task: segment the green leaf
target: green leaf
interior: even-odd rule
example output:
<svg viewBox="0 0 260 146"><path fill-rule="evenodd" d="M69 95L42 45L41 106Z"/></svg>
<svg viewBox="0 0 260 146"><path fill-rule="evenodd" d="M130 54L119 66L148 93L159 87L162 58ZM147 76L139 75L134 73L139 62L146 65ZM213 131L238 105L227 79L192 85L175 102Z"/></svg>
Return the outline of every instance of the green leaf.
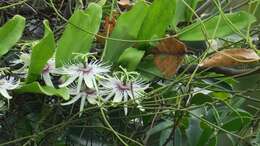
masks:
<svg viewBox="0 0 260 146"><path fill-rule="evenodd" d="M198 3L200 0L185 0L185 1L195 12ZM185 17L187 21L191 21L192 17L194 14L188 7L184 4L186 8L185 11Z"/></svg>
<svg viewBox="0 0 260 146"><path fill-rule="evenodd" d="M225 92L213 92L209 94L214 97L214 98L222 101L226 101L228 99L232 97L233 96L229 93Z"/></svg>
<svg viewBox="0 0 260 146"><path fill-rule="evenodd" d="M230 26L230 23L225 20L222 16L219 15L202 21L205 26L207 31L208 37L208 39L218 38L219 37L223 37L231 34L234 33L234 29ZM178 37L180 40L191 41L205 40L202 24L198 21L198 22L184 28L178 32ZM232 13L230 14L226 14L226 16L232 23L236 28L240 30L246 27L250 24L256 21L255 17L252 15L246 12L241 11L241 12Z"/></svg>
<svg viewBox="0 0 260 146"><path fill-rule="evenodd" d="M217 146L217 137L216 136L212 138L209 140L208 146Z"/></svg>
<svg viewBox="0 0 260 146"><path fill-rule="evenodd" d="M26 84L21 87L22 88L16 89L17 92L24 93L37 93L44 94L50 96L59 96L63 98L64 100L68 100L70 98L69 94L69 90L66 88L61 88L57 89L49 86L42 86L37 82L31 82L33 83Z"/></svg>
<svg viewBox="0 0 260 146"><path fill-rule="evenodd" d="M135 70L137 66L140 62L145 52L145 51L130 47L131 48L127 48L120 57L118 61L120 65L122 65L126 67L129 71L131 71Z"/></svg>
<svg viewBox="0 0 260 146"><path fill-rule="evenodd" d="M204 125L203 129L202 127L203 130L200 136L196 145L197 146L204 146L208 143L210 138L214 132L214 130L210 127L206 125Z"/></svg>
<svg viewBox="0 0 260 146"><path fill-rule="evenodd" d="M175 28L180 21L186 21L185 17L186 7L184 3L183 4L182 0L176 0L176 6L175 15L174 15L172 20L171 27Z"/></svg>
<svg viewBox="0 0 260 146"><path fill-rule="evenodd" d="M137 2L139 3L135 4L131 10L123 14L118 18L117 23L110 37L115 38L129 40L133 40L137 39L137 36L142 24L147 12L149 6L144 2ZM112 63L117 63L118 60L120 56L124 51L127 48L131 47L134 43L130 42L125 42L114 40L107 40L107 45L105 50L103 53L103 60Z"/></svg>
<svg viewBox="0 0 260 146"><path fill-rule="evenodd" d="M18 40L19 40L22 35L25 25L25 18L19 15L16 15L5 24L0 28L0 56L1 56L7 53L11 47L15 45Z"/></svg>
<svg viewBox="0 0 260 146"><path fill-rule="evenodd" d="M192 11L184 4L186 3L183 3L183 0L176 0L176 9L175 14L172 21L171 26L172 27L176 29L177 31L176 27L178 23L182 21L182 22L186 22L191 21L193 15L194 15ZM199 1L200 0L184 0L194 11L196 7Z"/></svg>
<svg viewBox="0 0 260 146"><path fill-rule="evenodd" d="M153 58L154 59L152 56L148 56L144 58L137 67L138 71L142 73L140 74L142 74L144 78L151 79L155 77L159 77L162 78L164 77L159 69L155 66L154 62Z"/></svg>
<svg viewBox="0 0 260 146"><path fill-rule="evenodd" d="M38 44L37 44L33 47L32 52L28 75L27 79L27 83L33 82L33 81L37 80L43 69L48 60L52 57L55 50L55 42L54 35L50 28L49 29L49 24L47 20L46 20L42 23L44 23L45 31L44 37L40 40Z"/></svg>
<svg viewBox="0 0 260 146"><path fill-rule="evenodd" d="M138 39L145 40L155 38L159 38L164 36L166 30L172 22L173 17L175 14L176 4L176 0L154 0L154 1L150 7L143 23L138 36Z"/></svg>
<svg viewBox="0 0 260 146"><path fill-rule="evenodd" d="M198 143L201 133L202 135L202 130L200 126L200 120L199 120L195 118L191 117L190 119L189 117L189 126L186 130L186 133L189 145L192 146L197 143Z"/></svg>
<svg viewBox="0 0 260 146"><path fill-rule="evenodd" d="M178 146L182 146L183 145L182 142L182 133L180 129L181 128L176 128L175 134L174 137L175 137L174 141L174 145Z"/></svg>
<svg viewBox="0 0 260 146"><path fill-rule="evenodd" d="M173 123L173 122L169 120L165 120L167 121L164 121L158 124L151 129L147 131L146 135L148 136L146 137L150 137L152 135L167 129L171 127L172 127Z"/></svg>
<svg viewBox="0 0 260 146"><path fill-rule="evenodd" d="M227 118L223 119L224 124L222 128L223 128L229 131L235 131L242 130L240 129L244 127L248 124L249 124L252 118L252 115L249 113L245 111L240 110L238 111L240 115L239 116L236 112L232 112L232 114L230 114Z"/></svg>
<svg viewBox="0 0 260 146"><path fill-rule="evenodd" d="M94 3L90 3L88 7L85 11L81 10L76 10L69 20L69 22L66 27L64 32L59 41L57 45L56 59L56 63L57 67L59 67L71 61L75 55L75 54L72 53L87 53L90 49L94 36L93 34L95 34L98 32L101 20L102 14L102 9L100 5Z"/></svg>
<svg viewBox="0 0 260 146"><path fill-rule="evenodd" d="M173 142L172 138L169 142L168 142L166 146L180 146L184 145L182 143L182 134L180 128L176 128L174 136L174 145ZM171 127L167 129L166 129L162 131L161 130L160 137L159 146L163 146L166 141L169 137L172 132L173 129Z"/></svg>
<svg viewBox="0 0 260 146"><path fill-rule="evenodd" d="M195 94L191 100L191 104L200 105L205 104L207 102L212 102L213 100L211 96L201 93L196 93L198 94Z"/></svg>
<svg viewBox="0 0 260 146"><path fill-rule="evenodd" d="M161 130L160 137L159 146L163 146L166 141L170 135L172 131L172 128L167 128L169 129L166 129L162 131ZM173 141L171 140L170 140L167 145L168 146L172 146L173 145ZM176 132L177 134L177 130L176 128ZM177 145L180 146L182 145Z"/></svg>

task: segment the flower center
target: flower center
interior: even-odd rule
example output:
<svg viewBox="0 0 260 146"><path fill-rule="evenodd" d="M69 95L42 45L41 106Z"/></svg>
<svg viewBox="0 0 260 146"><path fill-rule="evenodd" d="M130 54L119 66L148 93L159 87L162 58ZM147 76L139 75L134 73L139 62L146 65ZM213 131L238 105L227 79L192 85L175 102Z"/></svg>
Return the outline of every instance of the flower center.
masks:
<svg viewBox="0 0 260 146"><path fill-rule="evenodd" d="M47 66L46 64L43 70L44 74L45 73L49 72L50 66L48 63Z"/></svg>
<svg viewBox="0 0 260 146"><path fill-rule="evenodd" d="M88 67L84 68L78 69L84 73L82 74L88 74L92 71L92 67Z"/></svg>
<svg viewBox="0 0 260 146"><path fill-rule="evenodd" d="M86 89L85 92L87 95L93 95L97 92L95 90L91 89Z"/></svg>
<svg viewBox="0 0 260 146"><path fill-rule="evenodd" d="M130 87L128 85L119 83L118 82L117 87L118 89L122 91L130 90Z"/></svg>

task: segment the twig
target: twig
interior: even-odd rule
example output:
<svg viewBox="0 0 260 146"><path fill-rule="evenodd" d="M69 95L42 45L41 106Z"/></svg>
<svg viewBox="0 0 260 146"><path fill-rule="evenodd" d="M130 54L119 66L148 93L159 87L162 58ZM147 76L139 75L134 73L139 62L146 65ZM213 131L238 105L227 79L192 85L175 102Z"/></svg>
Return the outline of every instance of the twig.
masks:
<svg viewBox="0 0 260 146"><path fill-rule="evenodd" d="M205 13L205 9L206 11L212 3L212 0L208 0L196 10L197 15L199 15L200 16L204 11Z"/></svg>
<svg viewBox="0 0 260 146"><path fill-rule="evenodd" d="M11 7L22 4L28 1L29 0L24 0L22 1L5 6L1 7L0 6L0 10L9 8L10 7Z"/></svg>
<svg viewBox="0 0 260 146"><path fill-rule="evenodd" d="M196 68L198 67L198 72L212 72L225 75L226 76L233 76L237 78L237 77L241 77L253 74L260 73L260 67L258 67L251 69L239 69L224 67L199 67L196 65L191 65L183 64L178 71L178 73L180 73L184 70L186 69L186 73L193 73Z"/></svg>
<svg viewBox="0 0 260 146"><path fill-rule="evenodd" d="M174 140L175 136L174 137L175 133L175 132L180 122L181 121L184 114L184 111L175 111L175 116L176 118L176 113L179 112L180 112L180 116L179 117L174 119L174 123L173 128L169 136L163 145L163 146L167 146L167 145L170 141L171 140L172 140L174 144Z"/></svg>

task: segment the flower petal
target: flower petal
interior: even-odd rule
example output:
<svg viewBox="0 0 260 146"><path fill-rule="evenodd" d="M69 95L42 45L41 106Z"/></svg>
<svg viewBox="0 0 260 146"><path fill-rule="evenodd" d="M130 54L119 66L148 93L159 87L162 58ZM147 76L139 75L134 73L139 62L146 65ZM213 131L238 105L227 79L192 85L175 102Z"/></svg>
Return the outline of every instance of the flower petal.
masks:
<svg viewBox="0 0 260 146"><path fill-rule="evenodd" d="M83 96L81 99L80 107L80 111L79 116L81 116L83 112L84 108L86 101L85 103L86 99L86 96Z"/></svg>
<svg viewBox="0 0 260 146"><path fill-rule="evenodd" d="M91 78L91 77L85 75L84 77L84 81L88 88L94 89L92 88L94 88L92 79Z"/></svg>
<svg viewBox="0 0 260 146"><path fill-rule="evenodd" d="M126 116L128 112L128 110L127 105L125 103L124 106L124 112Z"/></svg>
<svg viewBox="0 0 260 146"><path fill-rule="evenodd" d="M7 91L8 90L2 89L0 89L0 92L4 97L8 99L12 99L12 96L9 95Z"/></svg>
<svg viewBox="0 0 260 146"><path fill-rule="evenodd" d="M77 92L79 93L80 92L83 80L83 77L81 73L79 76L77 87Z"/></svg>
<svg viewBox="0 0 260 146"><path fill-rule="evenodd" d="M98 97L92 96L88 96L87 99L90 104L96 104L97 103L96 98Z"/></svg>
<svg viewBox="0 0 260 146"><path fill-rule="evenodd" d="M70 78L63 83L64 84L59 85L59 87L65 87L69 85L70 84L75 81L76 78L78 78L78 76L70 76L72 77L68 77Z"/></svg>
<svg viewBox="0 0 260 146"><path fill-rule="evenodd" d="M124 105L124 110L126 116L128 112L127 104L126 101L127 103L128 97L127 92L122 93L124 94L124 100L125 104Z"/></svg>
<svg viewBox="0 0 260 146"><path fill-rule="evenodd" d="M116 92L115 95L114 100L113 98L113 102L121 102L123 97L123 96L120 92Z"/></svg>
<svg viewBox="0 0 260 146"><path fill-rule="evenodd" d="M107 96L106 97L104 100L106 101L110 100L113 95L116 95L114 94L116 93L112 92Z"/></svg>
<svg viewBox="0 0 260 146"><path fill-rule="evenodd" d="M63 103L60 104L63 106L73 104L75 102L83 95L79 94L77 95L70 100L70 101Z"/></svg>
<svg viewBox="0 0 260 146"><path fill-rule="evenodd" d="M43 73L42 76L44 81L47 86L54 87L53 83L52 82L51 77L49 73Z"/></svg>

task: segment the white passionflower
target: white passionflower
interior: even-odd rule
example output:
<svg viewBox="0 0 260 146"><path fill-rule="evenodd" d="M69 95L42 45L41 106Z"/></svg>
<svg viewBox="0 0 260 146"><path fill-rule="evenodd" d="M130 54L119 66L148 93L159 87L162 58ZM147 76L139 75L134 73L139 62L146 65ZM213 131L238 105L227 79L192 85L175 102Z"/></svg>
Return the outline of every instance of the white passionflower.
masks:
<svg viewBox="0 0 260 146"><path fill-rule="evenodd" d="M100 78L105 77L105 76L110 70L110 66L106 66L102 63L99 61L93 61L89 63L75 64L68 66L63 67L62 72L62 74L66 75L70 76L69 77L64 83L59 86L61 87L65 87L69 85L75 81L77 81L77 91L79 92L81 88L82 83L84 82L87 87L93 89L97 89L97 78L100 77Z"/></svg>
<svg viewBox="0 0 260 146"><path fill-rule="evenodd" d="M72 99L67 102L63 103L60 104L64 106L67 105L69 105L74 103L80 99L81 100L80 105L80 113L79 115L80 117L84 109L84 107L86 104L86 100L91 104L97 104L97 95L95 90L91 89L88 89L84 88L86 89L79 91L81 92L76 92L78 91L74 88L70 90L70 95L72 95Z"/></svg>
<svg viewBox="0 0 260 146"><path fill-rule="evenodd" d="M149 87L149 84L147 84L143 81L140 79L136 79L125 81L123 79L119 79L116 75L115 77L112 77L108 78L108 81L102 83L103 87L104 87L103 92L104 92L108 93L104 100L107 101L113 98L113 102L117 103L123 101L124 103L124 111L126 116L127 114L127 106L126 102L130 99L137 103L139 108L142 109L140 103L140 97L141 97L145 94L145 90Z"/></svg>
<svg viewBox="0 0 260 146"><path fill-rule="evenodd" d="M7 77L3 77L5 78L1 78L0 81L0 92L2 96L8 99L8 100L12 98L13 97L8 94L8 90L12 90L17 88L19 85L19 81L14 79L14 77L9 77L9 78Z"/></svg>
<svg viewBox="0 0 260 146"><path fill-rule="evenodd" d="M42 74L41 74L43 79L46 84L47 85L53 87L54 87L53 82L52 84L51 75L49 74L53 73L57 73L57 71L55 67L55 62L54 58L50 58L52 59L49 59L42 72Z"/></svg>

